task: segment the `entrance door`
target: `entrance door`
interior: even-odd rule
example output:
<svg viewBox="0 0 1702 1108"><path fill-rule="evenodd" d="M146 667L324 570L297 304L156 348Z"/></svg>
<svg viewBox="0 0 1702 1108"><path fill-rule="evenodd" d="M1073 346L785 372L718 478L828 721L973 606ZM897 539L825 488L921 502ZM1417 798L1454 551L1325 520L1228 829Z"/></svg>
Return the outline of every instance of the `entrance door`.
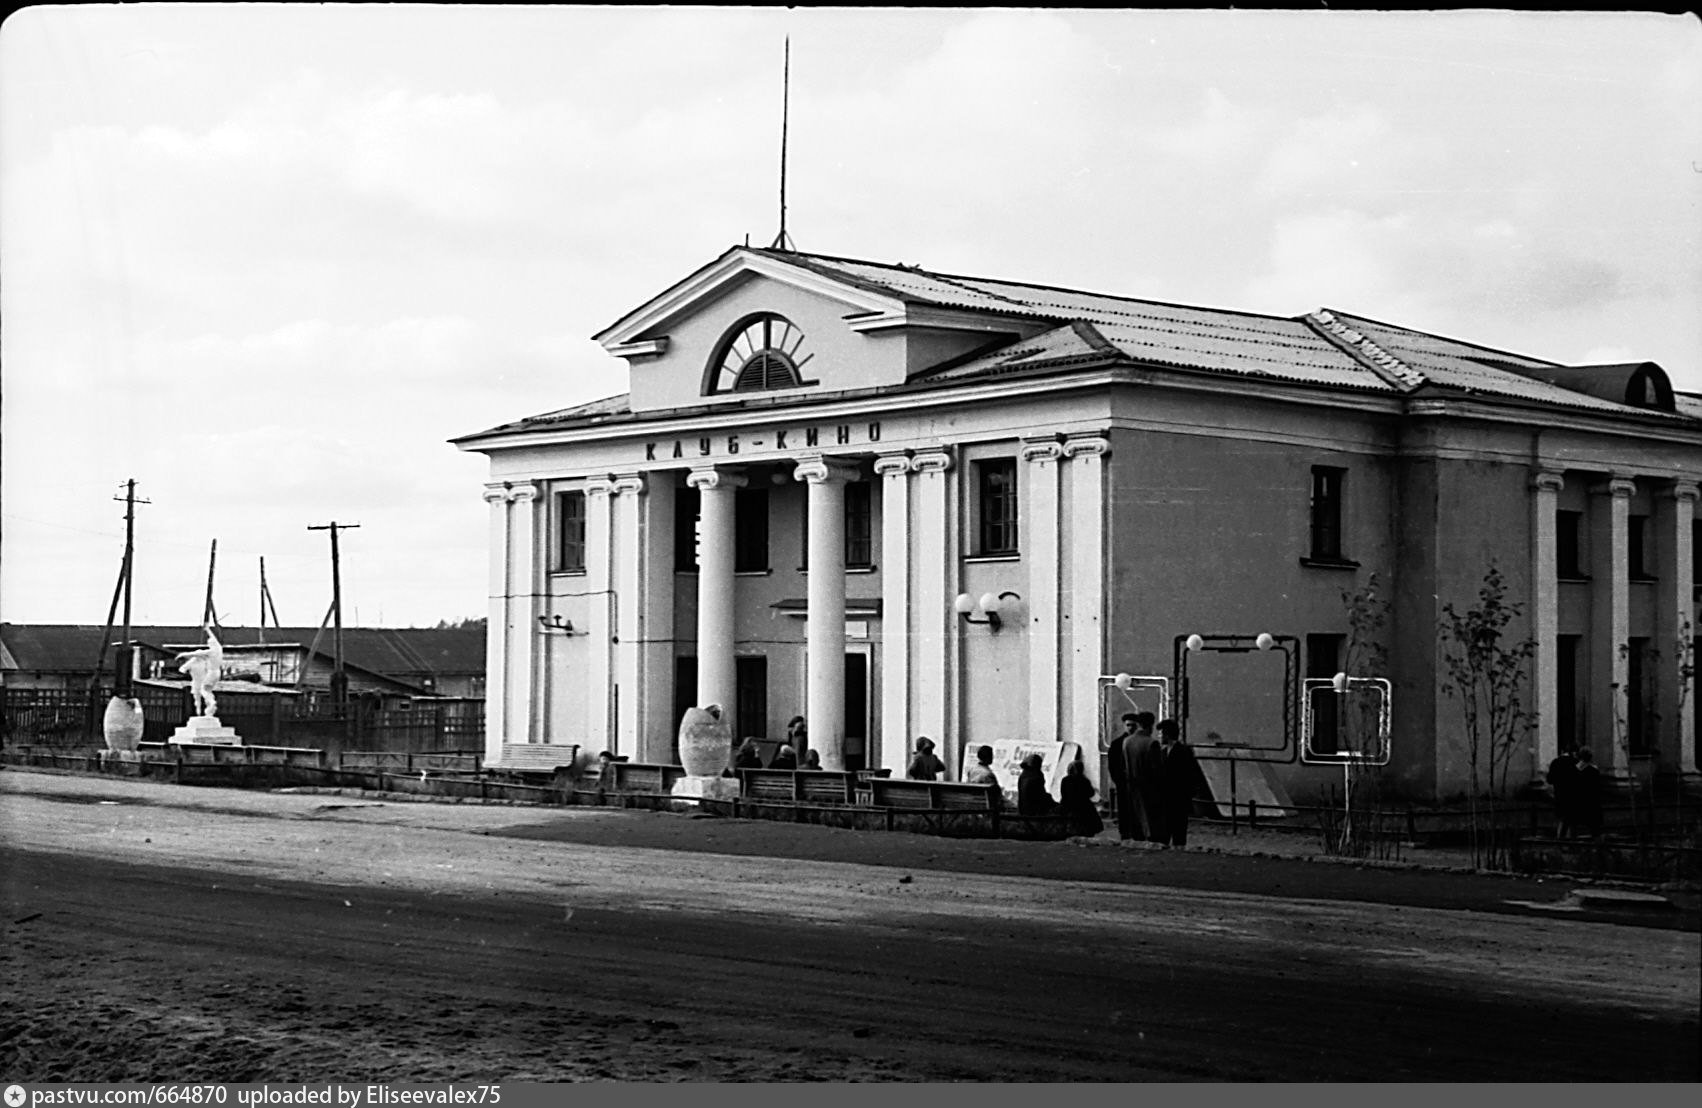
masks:
<svg viewBox="0 0 1702 1108"><path fill-rule="evenodd" d="M736 713L733 723L733 737L736 744L746 738L767 738L768 723L767 688L767 656L749 656L735 658L736 678Z"/></svg>
<svg viewBox="0 0 1702 1108"><path fill-rule="evenodd" d="M869 739L869 655L862 652L850 652L845 655L845 767L849 770L858 770L866 768Z"/></svg>

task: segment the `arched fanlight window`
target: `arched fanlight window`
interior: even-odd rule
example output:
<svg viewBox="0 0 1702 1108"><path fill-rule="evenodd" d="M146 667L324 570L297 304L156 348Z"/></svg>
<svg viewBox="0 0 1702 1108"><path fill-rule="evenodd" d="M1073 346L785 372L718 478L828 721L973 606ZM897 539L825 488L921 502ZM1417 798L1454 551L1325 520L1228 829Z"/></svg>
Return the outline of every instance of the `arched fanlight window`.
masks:
<svg viewBox="0 0 1702 1108"><path fill-rule="evenodd" d="M765 313L747 318L734 326L718 346L708 368L705 393L749 392L793 388L802 384L801 368L814 355L807 351L804 333L786 318L773 313Z"/></svg>

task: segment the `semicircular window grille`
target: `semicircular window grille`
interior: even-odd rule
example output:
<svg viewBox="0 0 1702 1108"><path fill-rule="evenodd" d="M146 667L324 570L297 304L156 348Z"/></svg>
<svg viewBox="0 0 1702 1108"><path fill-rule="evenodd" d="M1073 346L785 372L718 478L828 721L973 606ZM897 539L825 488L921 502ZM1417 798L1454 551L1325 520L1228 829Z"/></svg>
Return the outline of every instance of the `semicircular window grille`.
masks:
<svg viewBox="0 0 1702 1108"><path fill-rule="evenodd" d="M744 320L733 328L718 347L710 366L709 391L714 393L768 391L799 387L803 382L800 369L813 355L807 349L805 335L797 326L778 314L765 313Z"/></svg>

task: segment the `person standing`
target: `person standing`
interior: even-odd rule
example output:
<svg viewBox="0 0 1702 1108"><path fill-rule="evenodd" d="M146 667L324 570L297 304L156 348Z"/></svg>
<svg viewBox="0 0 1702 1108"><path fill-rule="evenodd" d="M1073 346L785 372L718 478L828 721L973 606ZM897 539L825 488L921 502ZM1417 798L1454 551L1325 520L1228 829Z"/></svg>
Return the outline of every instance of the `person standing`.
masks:
<svg viewBox="0 0 1702 1108"><path fill-rule="evenodd" d="M1127 840L1144 836L1137 819L1133 796L1127 777L1125 747L1129 739L1137 734L1137 713L1129 712L1121 716L1123 731L1113 738L1107 747L1105 755L1111 783L1111 800L1114 807L1120 840Z"/></svg>
<svg viewBox="0 0 1702 1108"><path fill-rule="evenodd" d="M1578 780L1578 764L1574 751L1569 749L1561 752L1547 767L1546 779L1551 791L1555 817L1555 838L1570 839L1576 832L1576 815Z"/></svg>
<svg viewBox="0 0 1702 1108"><path fill-rule="evenodd" d="M1123 749L1126 779L1132 807L1131 837L1161 843L1166 841L1164 825L1163 754L1159 743L1153 736L1153 714L1144 711L1135 715L1136 732L1125 739Z"/></svg>
<svg viewBox="0 0 1702 1108"><path fill-rule="evenodd" d="M1161 740L1162 764L1161 774L1163 842L1179 847L1186 845L1188 824L1194 799L1205 787L1204 777L1191 747L1180 740L1178 722L1168 719L1158 723L1157 727Z"/></svg>
<svg viewBox="0 0 1702 1108"><path fill-rule="evenodd" d="M1067 766L1066 775L1060 786L1060 809L1069 820L1071 834L1091 838L1099 835L1104 830L1104 823L1093 801L1097 791L1087 778L1082 761L1078 758Z"/></svg>
<svg viewBox="0 0 1702 1108"><path fill-rule="evenodd" d="M920 736L916 742L916 753L906 769L906 776L913 780L932 781L941 779L945 772L945 764L934 752L936 745L928 736Z"/></svg>

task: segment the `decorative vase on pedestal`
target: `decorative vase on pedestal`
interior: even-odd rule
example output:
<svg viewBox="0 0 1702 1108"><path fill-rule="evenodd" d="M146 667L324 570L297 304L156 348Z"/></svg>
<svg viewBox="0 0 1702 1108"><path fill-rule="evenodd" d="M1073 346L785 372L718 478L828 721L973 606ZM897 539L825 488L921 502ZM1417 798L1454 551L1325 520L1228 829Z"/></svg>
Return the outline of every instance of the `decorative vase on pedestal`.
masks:
<svg viewBox="0 0 1702 1108"><path fill-rule="evenodd" d="M108 750L114 752L135 753L144 731L144 714L138 699L113 696L107 706L103 720L103 733Z"/></svg>
<svg viewBox="0 0 1702 1108"><path fill-rule="evenodd" d="M716 777L727 767L731 752L731 725L718 704L699 708L688 708L683 716L678 733L678 745L681 764L691 777Z"/></svg>

